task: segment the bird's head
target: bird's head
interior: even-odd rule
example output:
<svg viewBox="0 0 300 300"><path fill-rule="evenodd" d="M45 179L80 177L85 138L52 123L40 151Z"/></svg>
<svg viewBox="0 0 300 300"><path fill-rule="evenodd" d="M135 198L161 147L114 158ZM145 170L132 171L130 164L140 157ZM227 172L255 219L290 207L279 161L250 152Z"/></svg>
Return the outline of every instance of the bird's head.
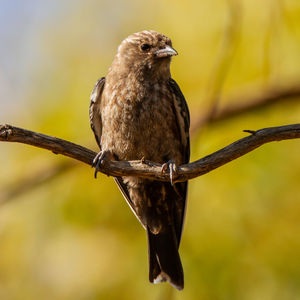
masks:
<svg viewBox="0 0 300 300"><path fill-rule="evenodd" d="M138 79L145 80L153 79L158 80L166 80L170 78L170 67L171 57L177 55L177 51L172 48L172 43L170 39L164 35L152 30L144 31L132 34L124 40L122 42L118 48L118 51L113 63L112 68L116 68L124 74L135 74Z"/></svg>

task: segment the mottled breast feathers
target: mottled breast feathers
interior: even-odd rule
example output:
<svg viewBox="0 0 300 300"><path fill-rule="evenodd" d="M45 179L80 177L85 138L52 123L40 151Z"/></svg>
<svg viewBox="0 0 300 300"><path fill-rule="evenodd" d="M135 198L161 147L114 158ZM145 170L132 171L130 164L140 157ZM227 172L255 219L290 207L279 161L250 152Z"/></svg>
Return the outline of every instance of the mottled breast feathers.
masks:
<svg viewBox="0 0 300 300"><path fill-rule="evenodd" d="M168 84L175 96L173 106L174 113L176 116L177 125L178 129L178 135L180 135L181 140L183 147L184 158L184 163L188 163L190 155L189 126L190 128L190 116L187 104L185 99L176 81L170 78ZM89 115L90 123L92 129L99 147L101 148L101 142L102 128L100 108L101 102L101 98L103 90L105 83L105 77L101 77L97 82L91 94L90 99Z"/></svg>

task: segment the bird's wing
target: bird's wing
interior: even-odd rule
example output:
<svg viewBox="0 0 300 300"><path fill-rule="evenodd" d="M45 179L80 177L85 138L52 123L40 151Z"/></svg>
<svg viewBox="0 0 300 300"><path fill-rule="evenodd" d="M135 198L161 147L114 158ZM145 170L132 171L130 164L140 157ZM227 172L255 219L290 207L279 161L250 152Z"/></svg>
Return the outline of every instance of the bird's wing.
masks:
<svg viewBox="0 0 300 300"><path fill-rule="evenodd" d="M188 164L190 156L190 143L189 134L190 120L190 116L187 104L185 99L177 83L173 79L169 79L169 84L173 93L174 93L175 97L173 97L174 101L174 107L173 107L176 117L177 125L181 140L183 157L183 162ZM176 235L177 235L178 245L179 245L183 228L184 220L185 217L186 203L188 182L178 182L180 183L175 183L173 187L177 195L175 202L175 212L174 216Z"/></svg>
<svg viewBox="0 0 300 300"><path fill-rule="evenodd" d="M89 114L90 124L95 136L97 143L101 150L100 140L101 141L102 130L102 126L100 110L101 98L103 89L105 82L105 77L101 77L97 82L94 88L90 97L90 101Z"/></svg>
<svg viewBox="0 0 300 300"><path fill-rule="evenodd" d="M90 124L95 136L97 142L100 149L101 151L101 144L102 126L100 110L101 98L103 89L105 82L105 77L101 77L97 82L92 92L90 99L89 116L90 120ZM122 194L131 208L135 215L137 216L134 206L130 198L127 186L126 185L121 177L115 177L114 179L118 186ZM140 220L138 217L137 218Z"/></svg>
<svg viewBox="0 0 300 300"><path fill-rule="evenodd" d="M189 162L190 154L190 145L189 134L190 120L190 116L187 104L185 98L178 85L172 78L170 78L169 83L171 89L175 96L173 99L174 99L174 110L175 112L178 129L180 133L181 143L183 147L184 160L184 164Z"/></svg>
<svg viewBox="0 0 300 300"><path fill-rule="evenodd" d="M146 227L141 220L136 211L135 205L134 204L130 198L129 191L127 185L122 178L123 177L114 177L115 182L117 183L118 187L126 201L130 207L132 211L143 227L146 229Z"/></svg>

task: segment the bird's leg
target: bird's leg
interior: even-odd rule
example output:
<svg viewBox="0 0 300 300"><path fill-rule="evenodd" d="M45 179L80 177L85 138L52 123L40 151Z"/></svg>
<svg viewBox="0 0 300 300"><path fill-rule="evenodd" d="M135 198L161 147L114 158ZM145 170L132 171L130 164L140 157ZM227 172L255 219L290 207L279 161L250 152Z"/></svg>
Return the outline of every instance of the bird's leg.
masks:
<svg viewBox="0 0 300 300"><path fill-rule="evenodd" d="M111 151L107 150L102 150L96 155L91 166L96 168L95 169L94 177L97 178L97 174L100 170L101 167L105 161L111 159L113 157Z"/></svg>
<svg viewBox="0 0 300 300"><path fill-rule="evenodd" d="M168 170L169 172L170 180L172 187L173 185L174 174L176 177L177 173L177 168L176 164L174 160L169 160L169 161L163 164L161 170L162 175L164 173Z"/></svg>

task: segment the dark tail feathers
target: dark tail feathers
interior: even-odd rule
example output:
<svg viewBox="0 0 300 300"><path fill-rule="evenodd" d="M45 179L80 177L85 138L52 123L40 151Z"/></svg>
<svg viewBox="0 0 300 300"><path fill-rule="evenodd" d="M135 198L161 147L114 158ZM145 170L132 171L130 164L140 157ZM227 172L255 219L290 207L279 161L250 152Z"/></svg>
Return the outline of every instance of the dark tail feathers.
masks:
<svg viewBox="0 0 300 300"><path fill-rule="evenodd" d="M169 281L171 285L172 285L179 290L182 290L184 286L184 281L183 270L178 251L178 245L177 240L174 229L170 226L163 231L157 234L152 233L148 227L147 230L148 240L149 262L149 280L153 283L157 283L165 281Z"/></svg>

